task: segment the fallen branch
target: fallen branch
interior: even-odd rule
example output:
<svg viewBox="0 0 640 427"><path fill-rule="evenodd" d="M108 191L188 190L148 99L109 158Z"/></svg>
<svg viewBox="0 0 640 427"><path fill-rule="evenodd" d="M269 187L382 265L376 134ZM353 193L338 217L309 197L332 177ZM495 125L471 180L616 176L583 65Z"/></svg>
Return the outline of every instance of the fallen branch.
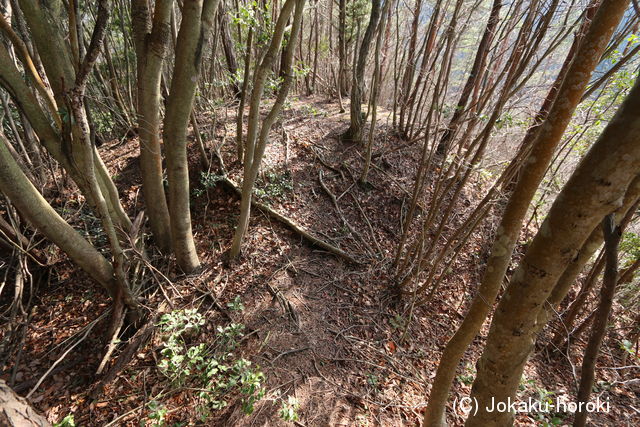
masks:
<svg viewBox="0 0 640 427"><path fill-rule="evenodd" d="M351 233L354 236L363 243L368 252L370 256L374 257L374 251L368 243L366 239L350 224L342 212L338 204L338 200L336 196L332 193L323 180L323 174L321 170L319 170L319 182L321 186L325 192L330 198L333 204L336 211L341 219L343 223Z"/></svg>
<svg viewBox="0 0 640 427"><path fill-rule="evenodd" d="M296 325L299 329L300 325L299 317L293 305L284 295L278 288L267 283L267 286L269 291L275 300L277 300L283 309L285 313L288 313L290 318Z"/></svg>
<svg viewBox="0 0 640 427"><path fill-rule="evenodd" d="M356 264L360 264L360 261L356 260L353 256L347 253L341 249L322 240L312 234L303 227L299 225L289 218L277 212L267 205L260 202L252 198L252 205L256 207L288 227L308 241L312 245L321 248L350 262ZM225 176L219 181L240 195L241 195L241 190L237 184L229 178Z"/></svg>

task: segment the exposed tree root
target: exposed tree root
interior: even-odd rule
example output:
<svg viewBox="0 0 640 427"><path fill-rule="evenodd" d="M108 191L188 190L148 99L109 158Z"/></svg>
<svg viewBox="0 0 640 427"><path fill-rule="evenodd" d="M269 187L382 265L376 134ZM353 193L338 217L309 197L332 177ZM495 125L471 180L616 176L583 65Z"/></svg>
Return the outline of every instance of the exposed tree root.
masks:
<svg viewBox="0 0 640 427"><path fill-rule="evenodd" d="M117 375L129 362L133 357L138 349L146 344L151 337L154 330L157 319L157 315L151 317L144 326L139 329L129 341L127 345L123 350L100 382L92 392L92 396L95 397L99 396L102 392L105 386L114 380Z"/></svg>

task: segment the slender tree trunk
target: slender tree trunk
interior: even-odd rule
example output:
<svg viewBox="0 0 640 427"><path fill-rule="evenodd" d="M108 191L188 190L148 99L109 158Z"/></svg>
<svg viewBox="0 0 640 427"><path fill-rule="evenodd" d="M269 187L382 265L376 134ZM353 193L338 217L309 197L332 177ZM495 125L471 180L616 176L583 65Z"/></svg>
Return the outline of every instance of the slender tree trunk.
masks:
<svg viewBox="0 0 640 427"><path fill-rule="evenodd" d="M459 361L486 319L496 298L506 271L525 216L530 203L542 179L555 150L567 126L593 71L606 47L607 43L623 14L628 2L605 0L590 27L589 31L579 49L563 83L559 90L557 100L553 105L533 145L532 151L518 181L513 194L508 203L498 228L480 287L462 323L444 350L432 388L428 405L425 415L425 424L437 426L443 425L445 407L450 387L455 375Z"/></svg>
<svg viewBox="0 0 640 427"><path fill-rule="evenodd" d="M365 121L361 109L365 86L364 77L367 57L369 52L369 48L377 26L380 15L381 0L372 0L371 12L370 17L358 54L358 58L356 67L352 82L350 110L350 126L341 136L341 140L359 143L362 142L364 123Z"/></svg>
<svg viewBox="0 0 640 427"><path fill-rule="evenodd" d="M292 69L297 37L300 31L304 0L286 0L280 12L270 44L255 74L253 91L251 96L244 168L240 213L230 252L230 258L236 258L240 253L243 239L249 224L251 201L253 188L268 141L268 135L272 125L281 111L293 80ZM267 76L275 61L284 35L285 25L295 5L295 13L291 33L286 49L282 68L285 76L273 106L263 121L258 134L258 124L260 116L260 102Z"/></svg>
<svg viewBox="0 0 640 427"><path fill-rule="evenodd" d="M338 58L339 62L338 71L338 89L342 97L348 95L348 88L347 59L346 28L346 0L339 0L338 29Z"/></svg>
<svg viewBox="0 0 640 427"><path fill-rule="evenodd" d="M537 328L536 321L545 301L560 277L601 219L621 206L624 194L640 170L640 119L637 114L640 104L640 78L623 104L573 174L553 204L548 215L512 277L510 284L496 309L484 351L478 363L478 372L472 388L471 399L477 399L479 411L468 418L466 426L501 426L513 424L514 413L490 413L485 409L493 402L505 402L509 399L514 400L523 370L527 360L533 350ZM611 17L614 11L607 11L608 4L605 0L591 27L597 29L602 12ZM618 16L626 9L617 2L612 2L621 7ZM608 37L599 41L604 45ZM567 75L570 82L572 73Z"/></svg>
<svg viewBox="0 0 640 427"><path fill-rule="evenodd" d="M392 0L386 0L381 15L376 41L374 57L374 66L370 108L371 114L371 122L365 152L365 160L362 173L359 180L362 184L366 183L371 163L372 152L374 139L377 116L377 106L381 83L382 75L380 60L380 53L382 45L382 37L384 33L384 29L389 8L391 4Z"/></svg>
<svg viewBox="0 0 640 427"><path fill-rule="evenodd" d="M172 244L178 265L186 274L194 271L200 264L192 234L190 206L190 196L186 142L187 127L192 109L203 50L206 46L212 22L219 0L185 0L182 9L182 20L177 38L175 63L164 123L164 138L166 153L169 194L169 206Z"/></svg>
<svg viewBox="0 0 640 427"><path fill-rule="evenodd" d="M236 98L240 97L240 88L238 85L237 76L238 66L236 58L234 45L231 36L229 28L229 20L226 8L225 8L223 3L219 9L217 15L222 44L229 73L231 78L230 87L231 92Z"/></svg>
<svg viewBox="0 0 640 427"><path fill-rule="evenodd" d="M140 163L146 212L155 242L162 252L167 253L171 252L171 232L169 212L164 189L161 146L160 139L160 87L164 58L170 38L170 13L173 0L157 0L152 18L146 0L134 0L132 4L132 20L137 59L137 76L138 118L140 149Z"/></svg>
<svg viewBox="0 0 640 427"><path fill-rule="evenodd" d="M438 154L442 155L446 153L450 143L462 121L468 102L473 90L477 85L483 74L487 59L487 56L500 18L499 16L503 0L494 0L484 33L477 50L473 65L456 106L454 113L438 144L437 150Z"/></svg>
<svg viewBox="0 0 640 427"><path fill-rule="evenodd" d="M605 335L615 293L618 276L618 248L622 234L621 229L615 225L614 214L609 214L602 223L605 245L605 255L606 263L600 301L596 311L591 333L585 352L582 365L581 376L577 397L577 402L586 404L589 400L594 382L596 361L602 341ZM584 410L580 410L575 414L573 427L585 427L588 413Z"/></svg>
<svg viewBox="0 0 640 427"><path fill-rule="evenodd" d="M409 42L407 50L407 61L400 88L399 95L401 99L400 104L399 126L401 134L406 138L405 114L415 73L417 57L416 56L417 50L418 26L420 22L421 14L422 0L416 0L413 14L413 18L411 26Z"/></svg>
<svg viewBox="0 0 640 427"><path fill-rule="evenodd" d="M254 29L251 27L248 32L247 41L247 49L245 55L245 60L242 86L236 121L236 141L238 161L242 163L244 154L243 129L244 110L250 79L250 73L251 57L253 45L253 41Z"/></svg>

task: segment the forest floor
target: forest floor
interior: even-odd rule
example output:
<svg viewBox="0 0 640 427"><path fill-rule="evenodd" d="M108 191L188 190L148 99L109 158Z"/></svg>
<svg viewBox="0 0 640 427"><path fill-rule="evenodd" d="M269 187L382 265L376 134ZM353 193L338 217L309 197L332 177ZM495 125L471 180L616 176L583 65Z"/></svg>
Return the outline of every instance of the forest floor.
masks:
<svg viewBox="0 0 640 427"><path fill-rule="evenodd" d="M356 182L362 167L361 147L340 142L337 137L348 125L348 114L339 113L337 104L311 98L293 103L273 129L258 185L260 198L276 210L360 260L357 265L311 246L287 227L254 208L241 259L227 266L224 255L230 246L240 202L237 194L217 183L218 163L214 158L210 172L201 173L195 143L190 149L194 233L203 270L191 276L178 275L172 261L156 259L167 280L158 280L163 289L146 296L144 305L169 310L163 292L174 308L197 308L207 321L193 341L205 343L214 340L215 326L243 323L246 331L237 353L264 371L266 394L250 416L244 414L235 395L228 398L229 405L201 422L196 414L197 394L184 387L173 388L157 367L162 340L156 335L95 399L92 394L98 379L94 375L103 353L107 318L91 323L110 308L108 298L96 285L62 258L47 283L39 285L21 353L14 358L3 378L14 381L14 388L24 396L67 350L71 339L84 338L53 370L31 395L29 400L54 422L73 412L76 426L151 424L152 400L166 409L166 425L274 426L293 424L278 417L283 399L293 395L299 404L297 426L419 425L441 351L461 319L479 281L496 217L489 217L477 231L433 300L410 313L410 301L399 301L391 289L390 266L401 230L399 219L408 204L420 148L419 142L397 150L403 143L386 131L384 113L376 137L374 153L386 153L376 158L366 188ZM568 361L542 352L527 366L521 397L548 398L551 394L573 396L575 384ZM100 149L133 218L142 206L136 141L107 143ZM618 370L598 370L599 378L610 386L597 390L602 399L611 398L611 412L591 417L592 425L638 425L639 388L631 383L621 384ZM241 168L235 159L235 125L231 114L225 123L218 118L207 148L218 147L231 177L238 183ZM468 397L475 369L470 361L455 380L452 396ZM518 415L518 425L566 424L549 413L538 417ZM72 195L64 198L67 207L78 209L77 221L91 234L91 218ZM462 197L460 209L470 209L482 193L480 181ZM464 360L477 360L484 340L478 336ZM214 125L213 117L198 118L204 134ZM244 311L227 308L239 295ZM601 364L612 366L608 356L614 349L605 348ZM460 425L465 417L459 412L451 415L452 424ZM336 196L339 214L326 190ZM87 334L87 324L95 325Z"/></svg>

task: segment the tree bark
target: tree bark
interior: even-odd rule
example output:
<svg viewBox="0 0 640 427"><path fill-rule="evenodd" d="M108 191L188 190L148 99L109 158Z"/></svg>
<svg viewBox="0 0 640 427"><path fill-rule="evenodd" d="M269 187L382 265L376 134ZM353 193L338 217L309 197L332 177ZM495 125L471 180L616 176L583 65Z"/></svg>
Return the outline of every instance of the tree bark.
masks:
<svg viewBox="0 0 640 427"><path fill-rule="evenodd" d="M171 33L170 24L170 13L173 0L157 0L152 19L147 0L134 0L131 9L134 38L137 60L137 74L138 118L140 153L139 157L142 179L142 188L145 201L145 211L149 219L149 224L157 246L163 253L171 252L171 232L169 212L164 187L160 135L160 87L162 75L162 68Z"/></svg>
<svg viewBox="0 0 640 427"><path fill-rule="evenodd" d="M230 258L235 258L240 254L243 238L248 228L253 188L268 141L268 135L272 125L275 121L280 112L288 94L289 89L293 81L292 68L297 36L300 31L304 0L287 0L284 4L277 21L271 42L255 74L253 91L251 97L244 166L240 213L230 252ZM289 42L286 47L282 69L285 75L276 99L267 116L263 121L258 136L258 123L260 116L260 101L268 73L274 63L284 35L285 25L291 14L295 5L295 14Z"/></svg>
<svg viewBox="0 0 640 427"><path fill-rule="evenodd" d="M236 121L236 141L238 162L243 162L244 153L243 130L243 126L245 103L246 101L250 78L250 73L251 57L253 45L253 41L254 29L251 27L248 32L247 41L247 50L245 54L245 60L242 86Z"/></svg>
<svg viewBox="0 0 640 427"><path fill-rule="evenodd" d="M26 400L18 395L8 386L4 380L0 380L0 425L9 426L36 427L47 427L51 426L47 419L32 408Z"/></svg>
<svg viewBox="0 0 640 427"><path fill-rule="evenodd" d="M438 154L443 155L447 152L450 143L462 121L470 97L474 88L478 83L483 74L487 59L488 52L494 37L497 25L500 19L500 11L502 7L502 0L494 0L488 20L482 38L478 47L472 68L459 98L453 115L438 144L437 150Z"/></svg>
<svg viewBox="0 0 640 427"><path fill-rule="evenodd" d="M236 58L234 45L231 36L229 28L229 20L226 8L225 8L223 3L219 8L217 15L223 49L227 65L231 80L230 85L230 89L235 98L239 98L241 92L236 79L238 68L238 64Z"/></svg>
<svg viewBox="0 0 640 427"><path fill-rule="evenodd" d="M512 277L511 282L496 310L483 354L478 363L478 373L473 385L471 397L477 399L479 411L467 420L467 426L501 426L513 424L514 413L489 413L486 409L493 402L505 402L509 399L514 400L525 363L533 350L537 328L536 321L546 299L562 274L573 259L601 218L611 213L621 206L624 194L640 170L640 119L637 114L640 104L640 78L618 111L578 167L554 202L547 217ZM607 7L613 3L621 8L619 17L624 10L625 5L605 1L592 24L596 29L601 12L607 12L607 17L613 17ZM599 42L604 44L609 38L604 38Z"/></svg>
<svg viewBox="0 0 640 427"><path fill-rule="evenodd" d="M219 0L185 0L182 9L182 20L177 39L174 71L168 100L164 125L164 138L166 153L169 194L169 205L172 247L179 267L186 273L190 273L201 265L196 250L191 228L190 196L186 142L186 132L193 104L203 49L206 47L213 17L218 5Z"/></svg>
<svg viewBox="0 0 640 427"><path fill-rule="evenodd" d="M588 343L585 351L582 365L581 376L577 397L578 402L586 404L589 400L594 381L596 361L602 341L605 335L615 293L618 276L618 248L622 234L620 227L616 226L614 215L610 213L602 222L605 245L605 268L600 301L595 316ZM573 427L585 427L588 413L583 410L579 410L574 417Z"/></svg>
<svg viewBox="0 0 640 427"><path fill-rule="evenodd" d="M512 255L525 215L545 172L589 80L591 74L597 65L610 37L620 20L628 2L605 0L595 17L585 38L579 49L559 90L557 98L550 110L546 120L532 145L532 149L500 222L479 290L458 330L447 344L440 361L425 415L425 424L437 426L442 425L448 393L459 362L467 348L477 334L488 315L497 296Z"/></svg>
<svg viewBox="0 0 640 427"><path fill-rule="evenodd" d="M544 310L540 312L537 322L540 328L553 318L555 310L565 297L578 276L595 253L602 244L603 240L602 228L598 227L593 231L580 250L577 256L566 269L554 287L552 292L546 302ZM637 201L640 196L640 176L638 175L630 185L625 195L622 208L616 213L616 223L620 223L623 217L627 215L629 210ZM554 337L553 341L558 342Z"/></svg>
<svg viewBox="0 0 640 427"><path fill-rule="evenodd" d="M350 126L341 136L342 141L361 143L363 138L364 117L362 115L361 107L365 87L364 76L367 58L371 42L375 33L380 15L380 10L381 0L372 0L370 17L358 54L358 58L355 72L353 77L351 91L350 116Z"/></svg>
<svg viewBox="0 0 640 427"><path fill-rule="evenodd" d="M77 233L47 202L23 173L7 148L8 142L0 134L0 190L11 202L26 220L49 240L62 249L72 260L76 264L86 272L95 280L108 290L111 296L116 295L116 289L113 269L110 263L88 242Z"/></svg>

